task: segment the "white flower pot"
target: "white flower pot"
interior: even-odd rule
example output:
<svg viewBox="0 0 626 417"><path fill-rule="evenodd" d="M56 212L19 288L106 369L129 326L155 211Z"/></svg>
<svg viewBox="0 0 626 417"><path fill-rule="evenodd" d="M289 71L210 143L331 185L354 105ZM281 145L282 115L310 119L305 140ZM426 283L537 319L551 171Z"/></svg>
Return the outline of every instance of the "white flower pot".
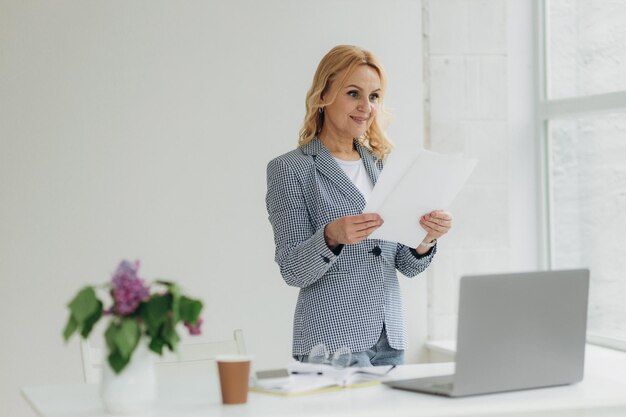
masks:
<svg viewBox="0 0 626 417"><path fill-rule="evenodd" d="M101 397L106 411L112 414L136 414L144 412L150 409L156 400L157 391L154 364L154 353L149 350L145 340L141 340L131 356L131 360L123 370L118 374L113 371L105 358L103 366L102 382L100 388Z"/></svg>

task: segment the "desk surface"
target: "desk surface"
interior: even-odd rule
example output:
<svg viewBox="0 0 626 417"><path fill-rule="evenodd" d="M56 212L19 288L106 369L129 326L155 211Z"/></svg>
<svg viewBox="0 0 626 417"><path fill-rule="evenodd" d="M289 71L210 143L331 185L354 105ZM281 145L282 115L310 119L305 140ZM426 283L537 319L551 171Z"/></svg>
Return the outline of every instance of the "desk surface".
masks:
<svg viewBox="0 0 626 417"><path fill-rule="evenodd" d="M382 385L364 388L349 389L299 397L283 397L250 392L248 404L225 406L220 403L219 389L216 378L209 379L196 377L163 382L159 387L159 399L153 411L144 417L262 416L341 416L350 417L389 416L496 416L603 416L626 416L626 379L614 379L604 373L604 362L594 356L592 350L587 358L586 375L583 382L573 385L453 399L392 389ZM112 417L103 411L99 398L97 384L74 384L25 387L21 392L36 412L43 417ZM406 365L393 370L397 379L445 374L453 372L453 363Z"/></svg>

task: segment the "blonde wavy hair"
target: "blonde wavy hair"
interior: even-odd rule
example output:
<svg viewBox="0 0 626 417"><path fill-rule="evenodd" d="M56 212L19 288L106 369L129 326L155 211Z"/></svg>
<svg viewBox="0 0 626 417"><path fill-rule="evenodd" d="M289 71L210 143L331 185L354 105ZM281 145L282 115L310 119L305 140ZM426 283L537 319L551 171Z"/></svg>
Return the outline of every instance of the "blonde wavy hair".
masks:
<svg viewBox="0 0 626 417"><path fill-rule="evenodd" d="M324 113L319 112L324 106L332 103L336 99L339 89L335 89L335 94L322 104L322 95L329 91L330 85L336 82L341 86L359 65L368 65L376 71L381 81L381 91L377 113L368 130L360 137L356 139L371 151L379 159L383 159L391 150L393 146L385 131L391 117L390 113L385 110L383 100L387 85L387 80L385 72L378 58L368 51L356 46L348 45L339 45L330 50L321 60L314 75L313 82L306 96L306 112L303 125L300 130L298 143L300 147L311 141L322 129L324 122ZM345 70L340 80L338 75Z"/></svg>

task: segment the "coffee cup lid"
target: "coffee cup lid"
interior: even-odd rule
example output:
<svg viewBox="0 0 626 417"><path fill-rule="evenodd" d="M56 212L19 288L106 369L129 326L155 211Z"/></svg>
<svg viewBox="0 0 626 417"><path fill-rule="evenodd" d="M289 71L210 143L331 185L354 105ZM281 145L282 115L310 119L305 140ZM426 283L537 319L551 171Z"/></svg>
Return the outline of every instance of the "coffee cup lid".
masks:
<svg viewBox="0 0 626 417"><path fill-rule="evenodd" d="M238 354L219 354L221 355L216 355L216 358L215 358L217 362L247 362L252 360L252 356L248 355Z"/></svg>

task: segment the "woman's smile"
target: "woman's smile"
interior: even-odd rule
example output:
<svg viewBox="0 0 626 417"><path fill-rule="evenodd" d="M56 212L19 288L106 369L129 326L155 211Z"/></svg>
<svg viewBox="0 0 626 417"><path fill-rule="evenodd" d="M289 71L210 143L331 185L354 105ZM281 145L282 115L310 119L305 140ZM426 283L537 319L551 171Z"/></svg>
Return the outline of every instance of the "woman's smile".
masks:
<svg viewBox="0 0 626 417"><path fill-rule="evenodd" d="M352 120L356 122L357 124L362 125L366 124L366 123L368 119L367 117L362 117L350 116Z"/></svg>

